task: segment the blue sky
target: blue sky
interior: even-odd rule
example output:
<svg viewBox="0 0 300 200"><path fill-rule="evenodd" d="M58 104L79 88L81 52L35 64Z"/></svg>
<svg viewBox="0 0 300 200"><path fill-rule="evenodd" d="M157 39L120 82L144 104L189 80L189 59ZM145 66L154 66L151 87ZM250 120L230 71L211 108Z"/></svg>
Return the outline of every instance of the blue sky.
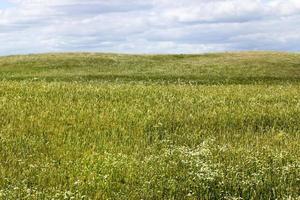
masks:
<svg viewBox="0 0 300 200"><path fill-rule="evenodd" d="M257 50L300 51L300 0L294 0L84 0L0 0L0 55L20 54L50 52L81 51L131 53L196 53L226 51Z"/></svg>
<svg viewBox="0 0 300 200"><path fill-rule="evenodd" d="M4 0L0 0L0 9L4 9L14 6L8 1Z"/></svg>

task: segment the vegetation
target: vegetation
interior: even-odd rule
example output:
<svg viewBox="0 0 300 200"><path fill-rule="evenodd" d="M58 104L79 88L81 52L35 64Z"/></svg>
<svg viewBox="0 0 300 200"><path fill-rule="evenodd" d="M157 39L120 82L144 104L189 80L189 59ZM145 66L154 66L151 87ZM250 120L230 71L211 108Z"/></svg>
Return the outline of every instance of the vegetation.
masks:
<svg viewBox="0 0 300 200"><path fill-rule="evenodd" d="M300 54L267 52L235 53L194 55L147 55L143 56L106 54L53 54L1 57L0 62L0 199L255 199L300 199Z"/></svg>

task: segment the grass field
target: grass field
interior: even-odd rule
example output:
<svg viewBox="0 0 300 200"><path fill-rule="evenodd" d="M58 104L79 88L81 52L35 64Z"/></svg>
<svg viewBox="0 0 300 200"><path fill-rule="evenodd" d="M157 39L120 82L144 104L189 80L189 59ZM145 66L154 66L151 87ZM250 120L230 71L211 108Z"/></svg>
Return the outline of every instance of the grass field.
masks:
<svg viewBox="0 0 300 200"><path fill-rule="evenodd" d="M178 199L300 199L300 54L292 53L262 52L234 53L193 55L147 55L143 56L106 54L53 54L1 57L0 62L0 199Z"/></svg>

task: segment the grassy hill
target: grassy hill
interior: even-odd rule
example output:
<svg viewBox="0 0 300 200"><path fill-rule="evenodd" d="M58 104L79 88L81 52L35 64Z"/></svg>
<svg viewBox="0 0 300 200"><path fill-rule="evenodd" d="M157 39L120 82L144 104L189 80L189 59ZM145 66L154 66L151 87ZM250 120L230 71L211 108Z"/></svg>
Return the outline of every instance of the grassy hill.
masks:
<svg viewBox="0 0 300 200"><path fill-rule="evenodd" d="M52 54L0 57L0 199L242 199L295 199L300 198L300 70L300 54L269 52L233 53L193 55L128 55L83 53L77 54Z"/></svg>
<svg viewBox="0 0 300 200"><path fill-rule="evenodd" d="M32 79L36 78L44 80L71 81L78 80L82 81L93 80L121 81L164 82L190 82L203 84L222 83L231 83L240 84L271 82L299 82L300 72L300 54L293 54L272 52L246 52L244 53L228 53L193 55L145 55L143 56L133 55L102 54L90 53L49 54L20 56L0 57L0 78L14 80Z"/></svg>

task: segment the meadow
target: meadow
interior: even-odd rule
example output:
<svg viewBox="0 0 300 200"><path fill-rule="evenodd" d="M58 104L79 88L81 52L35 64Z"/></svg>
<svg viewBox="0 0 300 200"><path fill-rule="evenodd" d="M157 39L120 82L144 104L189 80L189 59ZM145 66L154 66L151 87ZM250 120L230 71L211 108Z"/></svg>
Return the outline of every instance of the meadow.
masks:
<svg viewBox="0 0 300 200"><path fill-rule="evenodd" d="M0 57L0 199L192 199L300 199L300 53L264 52L241 52L239 53L222 53L195 55L129 55L90 53L47 54Z"/></svg>

